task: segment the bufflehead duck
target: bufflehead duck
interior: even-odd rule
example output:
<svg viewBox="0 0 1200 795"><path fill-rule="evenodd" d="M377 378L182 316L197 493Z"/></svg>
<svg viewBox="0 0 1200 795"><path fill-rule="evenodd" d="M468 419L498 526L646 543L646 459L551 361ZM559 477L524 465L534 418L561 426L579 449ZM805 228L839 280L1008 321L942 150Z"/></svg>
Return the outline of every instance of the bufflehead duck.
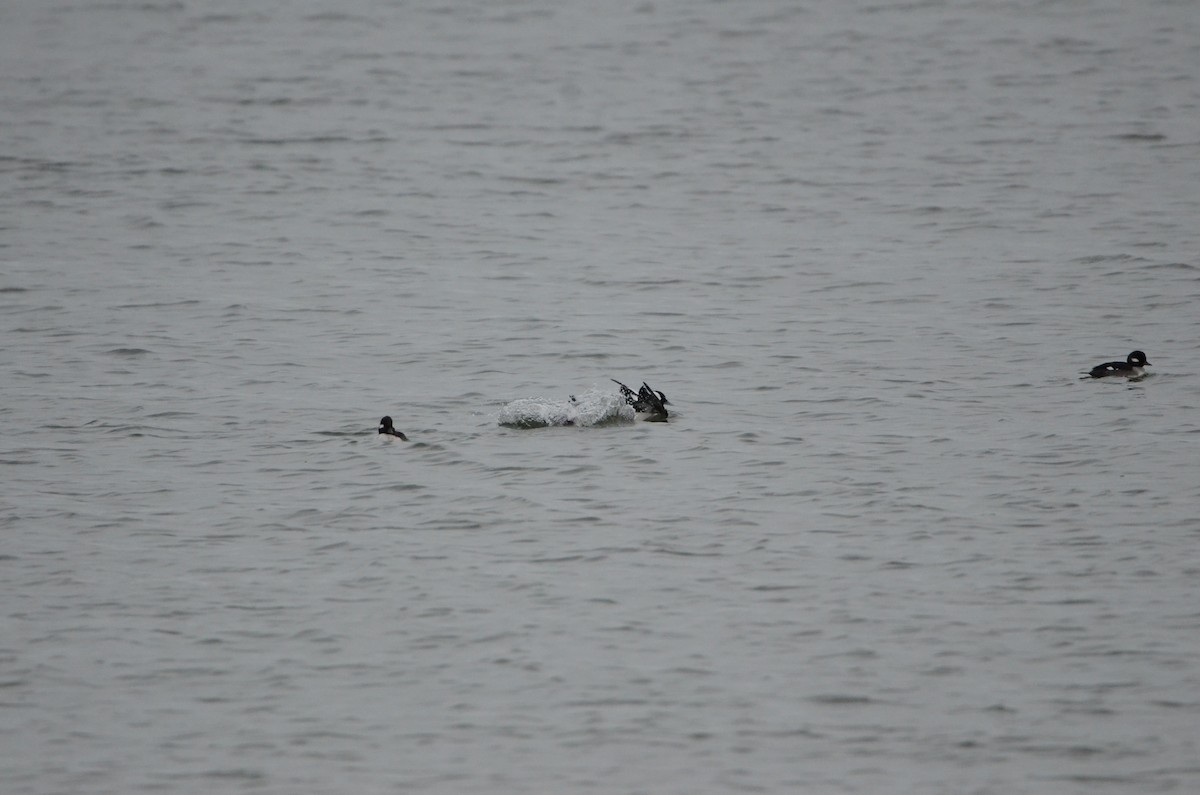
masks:
<svg viewBox="0 0 1200 795"><path fill-rule="evenodd" d="M620 387L621 393L628 405L632 406L637 413L646 413L645 421L657 421L666 422L669 415L665 405L669 403L664 393L651 389L645 381L637 393L616 379L610 379Z"/></svg>
<svg viewBox="0 0 1200 795"><path fill-rule="evenodd" d="M391 416L384 416L381 420L377 433L380 434L396 437L403 441L408 441L405 435L394 428Z"/></svg>
<svg viewBox="0 0 1200 795"><path fill-rule="evenodd" d="M1146 355L1143 351L1135 350L1129 354L1125 362L1115 361L1102 364L1091 369L1089 374L1093 378L1099 378L1111 376L1130 378L1142 378L1145 374L1144 367L1152 365L1147 360Z"/></svg>

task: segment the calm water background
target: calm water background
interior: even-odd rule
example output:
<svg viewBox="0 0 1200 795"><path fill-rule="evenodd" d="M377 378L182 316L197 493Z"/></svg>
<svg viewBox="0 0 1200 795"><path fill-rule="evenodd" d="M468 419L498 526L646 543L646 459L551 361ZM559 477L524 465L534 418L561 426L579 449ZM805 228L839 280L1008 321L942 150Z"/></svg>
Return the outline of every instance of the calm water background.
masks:
<svg viewBox="0 0 1200 795"><path fill-rule="evenodd" d="M829 2L122 2L0 3L0 527L0 776L6 793L268 792L273 793L1131 793L1200 791L1200 446L1197 305L1200 294L1200 16L1193 1ZM504 402L610 386L609 377L662 388L677 407L671 423L513 431L495 423ZM1154 375L1138 384L1079 381L1081 369L1146 349ZM373 427L387 412L412 441L380 444Z"/></svg>

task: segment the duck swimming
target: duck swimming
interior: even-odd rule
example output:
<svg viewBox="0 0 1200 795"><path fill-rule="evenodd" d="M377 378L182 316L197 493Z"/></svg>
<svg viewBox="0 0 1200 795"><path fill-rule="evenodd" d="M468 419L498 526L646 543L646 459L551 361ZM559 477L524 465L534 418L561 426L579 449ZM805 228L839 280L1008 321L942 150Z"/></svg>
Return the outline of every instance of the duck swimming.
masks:
<svg viewBox="0 0 1200 795"><path fill-rule="evenodd" d="M1133 379L1140 378L1145 375L1144 367L1151 365L1143 351L1135 350L1129 354L1125 362L1115 361L1098 365L1090 370L1089 374L1092 378L1113 377L1123 377Z"/></svg>
<svg viewBox="0 0 1200 795"><path fill-rule="evenodd" d="M377 433L398 438L403 441L408 441L407 437L401 432L395 429L393 425L393 419L389 416L384 416L381 420Z"/></svg>
<svg viewBox="0 0 1200 795"><path fill-rule="evenodd" d="M644 419L648 421L665 422L670 414L665 407L669 402L664 393L651 389L645 381L637 393L616 379L610 379L620 387L621 393L628 405L632 406L637 413L646 415Z"/></svg>

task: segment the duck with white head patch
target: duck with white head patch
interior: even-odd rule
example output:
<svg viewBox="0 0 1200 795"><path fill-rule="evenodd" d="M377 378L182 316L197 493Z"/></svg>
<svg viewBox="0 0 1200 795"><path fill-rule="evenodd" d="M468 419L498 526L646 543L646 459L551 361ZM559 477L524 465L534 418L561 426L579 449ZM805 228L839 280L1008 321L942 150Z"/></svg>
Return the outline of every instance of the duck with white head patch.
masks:
<svg viewBox="0 0 1200 795"><path fill-rule="evenodd" d="M1091 378L1118 377L1133 379L1143 378L1146 374L1144 368L1151 365L1143 351L1135 350L1129 354L1125 362L1115 361L1098 365L1090 370L1089 374Z"/></svg>

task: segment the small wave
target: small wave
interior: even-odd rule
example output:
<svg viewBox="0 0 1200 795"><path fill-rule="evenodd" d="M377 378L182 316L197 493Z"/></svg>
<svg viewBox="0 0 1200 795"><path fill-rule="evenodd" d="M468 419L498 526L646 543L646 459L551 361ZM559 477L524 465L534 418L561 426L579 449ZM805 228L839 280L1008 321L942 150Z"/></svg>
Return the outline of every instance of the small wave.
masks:
<svg viewBox="0 0 1200 795"><path fill-rule="evenodd" d="M498 414L498 425L515 428L537 428L557 426L595 426L634 421L635 411L618 395L593 387L571 399L554 399L541 397L517 399L505 405Z"/></svg>

